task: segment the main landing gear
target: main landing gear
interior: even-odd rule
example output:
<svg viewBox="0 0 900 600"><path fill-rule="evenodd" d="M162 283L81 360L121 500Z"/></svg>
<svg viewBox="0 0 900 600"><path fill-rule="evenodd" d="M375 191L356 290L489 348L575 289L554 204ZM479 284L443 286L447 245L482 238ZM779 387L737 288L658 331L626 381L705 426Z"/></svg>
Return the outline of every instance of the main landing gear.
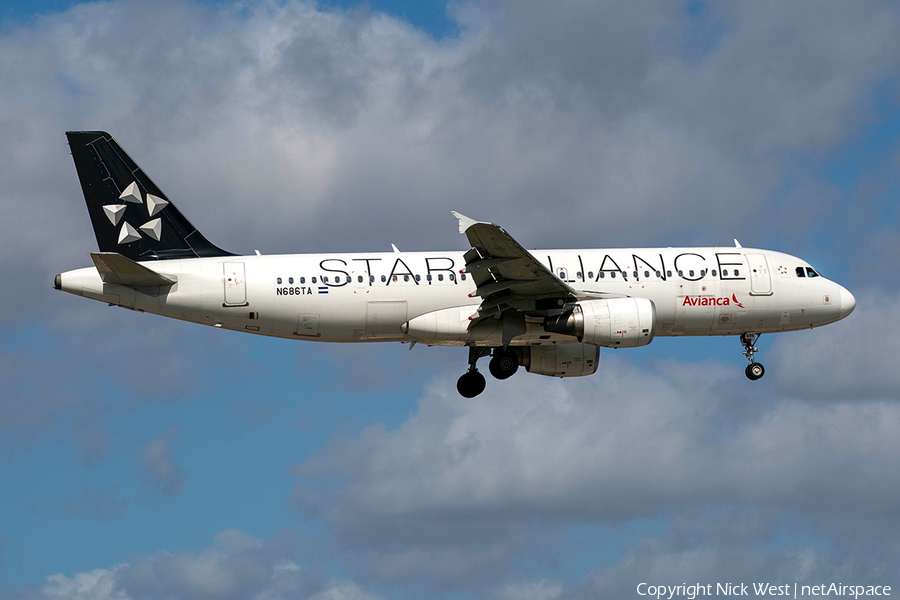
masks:
<svg viewBox="0 0 900 600"><path fill-rule="evenodd" d="M469 368L467 372L458 378L457 389L460 395L466 398L472 398L478 395L484 391L486 384L485 377L477 370L476 363L479 357L487 355L490 351L489 348L469 346Z"/></svg>
<svg viewBox="0 0 900 600"><path fill-rule="evenodd" d="M457 384L457 390L464 398L473 398L484 391L486 384L485 377L477 370L476 363L479 357L491 355L491 348L470 346L469 351L469 370L459 378ZM503 380L512 376L519 369L519 360L517 354L508 348L493 348L493 355L489 364L489 370L493 377L499 380Z"/></svg>
<svg viewBox="0 0 900 600"><path fill-rule="evenodd" d="M512 376L518 370L519 364L519 360L515 353L507 348L495 348L493 352L493 356L489 363L489 370L493 377L499 380L504 380Z"/></svg>
<svg viewBox="0 0 900 600"><path fill-rule="evenodd" d="M743 353L747 358L749 363L745 370L745 374L749 379L754 381L759 379L765 374L765 367L760 363L754 362L754 353L759 351L754 345L759 338L759 334L752 332L746 332L741 337L741 341L744 347Z"/></svg>

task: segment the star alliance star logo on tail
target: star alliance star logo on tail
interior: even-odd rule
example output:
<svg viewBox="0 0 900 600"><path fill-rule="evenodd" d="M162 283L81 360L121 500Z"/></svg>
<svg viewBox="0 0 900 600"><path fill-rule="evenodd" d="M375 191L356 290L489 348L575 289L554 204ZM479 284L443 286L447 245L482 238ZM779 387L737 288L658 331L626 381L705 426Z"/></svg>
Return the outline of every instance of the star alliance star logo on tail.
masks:
<svg viewBox="0 0 900 600"><path fill-rule="evenodd" d="M170 202L164 199L149 193L146 194L146 209L150 219L136 229L127 221L122 221L129 204L138 204L144 206L145 202L135 180L126 187L119 197L121 203L105 205L103 207L104 212L114 227L122 223L119 233L118 244L127 244L141 239L141 233L156 241L161 239L162 225L160 217L152 218L162 211Z"/></svg>

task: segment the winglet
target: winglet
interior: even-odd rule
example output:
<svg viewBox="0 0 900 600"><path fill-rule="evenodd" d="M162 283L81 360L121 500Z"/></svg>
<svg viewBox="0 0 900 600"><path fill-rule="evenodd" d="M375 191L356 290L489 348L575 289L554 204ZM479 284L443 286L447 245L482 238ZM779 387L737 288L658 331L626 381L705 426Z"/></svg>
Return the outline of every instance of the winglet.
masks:
<svg viewBox="0 0 900 600"><path fill-rule="evenodd" d="M480 222L463 215L455 211L451 211L451 214L456 217L459 221L459 234L465 234L466 230L473 225L474 225Z"/></svg>

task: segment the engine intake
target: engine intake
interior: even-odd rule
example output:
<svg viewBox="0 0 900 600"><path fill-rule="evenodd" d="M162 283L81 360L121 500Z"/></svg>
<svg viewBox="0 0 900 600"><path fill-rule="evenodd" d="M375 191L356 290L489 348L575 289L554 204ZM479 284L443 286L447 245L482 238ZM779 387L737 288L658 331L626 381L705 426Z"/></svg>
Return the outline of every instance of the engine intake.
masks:
<svg viewBox="0 0 900 600"><path fill-rule="evenodd" d="M544 328L547 332L574 336L582 343L615 348L644 346L651 342L655 333L656 311L653 302L645 298L612 298L614 299L579 301L572 310L553 317L547 317L544 322Z"/></svg>

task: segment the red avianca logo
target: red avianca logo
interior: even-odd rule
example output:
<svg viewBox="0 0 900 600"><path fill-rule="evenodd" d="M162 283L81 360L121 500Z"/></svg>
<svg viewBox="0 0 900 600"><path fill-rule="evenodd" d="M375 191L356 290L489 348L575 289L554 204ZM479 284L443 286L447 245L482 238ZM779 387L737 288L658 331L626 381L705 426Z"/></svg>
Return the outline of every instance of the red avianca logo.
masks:
<svg viewBox="0 0 900 600"><path fill-rule="evenodd" d="M684 299L682 306L729 306L734 305L744 309L744 305L738 301L734 293L731 298L726 297L696 296L695 297L687 296Z"/></svg>

